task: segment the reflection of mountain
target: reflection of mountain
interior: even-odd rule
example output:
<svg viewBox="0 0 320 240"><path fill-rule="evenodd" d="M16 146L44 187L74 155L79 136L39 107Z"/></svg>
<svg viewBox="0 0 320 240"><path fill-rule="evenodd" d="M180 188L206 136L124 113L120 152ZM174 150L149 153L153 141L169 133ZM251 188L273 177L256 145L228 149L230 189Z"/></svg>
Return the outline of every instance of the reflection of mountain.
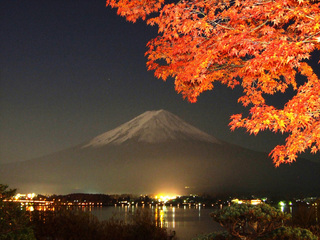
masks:
<svg viewBox="0 0 320 240"><path fill-rule="evenodd" d="M242 192L255 193L259 192L270 193L320 193L320 165L306 160L301 159L291 165L285 165L275 168L266 154L251 151L220 141L188 124L169 112L161 110L147 112L113 130L103 134L82 145L40 158L22 162L2 165L0 169L0 182L7 183L12 187L16 187L21 191L29 191L47 193L91 192L112 193L149 193L161 192L181 193L208 192L213 193Z"/></svg>

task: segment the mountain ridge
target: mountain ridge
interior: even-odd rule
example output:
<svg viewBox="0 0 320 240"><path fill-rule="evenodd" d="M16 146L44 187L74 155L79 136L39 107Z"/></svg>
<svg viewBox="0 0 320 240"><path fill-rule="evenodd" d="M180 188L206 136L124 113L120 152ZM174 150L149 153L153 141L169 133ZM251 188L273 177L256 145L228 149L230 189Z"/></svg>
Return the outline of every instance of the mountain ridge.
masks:
<svg viewBox="0 0 320 240"><path fill-rule="evenodd" d="M299 159L296 163L275 168L267 154L254 151L223 142L197 129L169 112L163 110L146 112L112 130L98 136L99 144L95 144L97 137L88 142L42 157L22 162L0 165L0 181L22 191L45 193L96 192L105 193L130 193L145 194L167 192L182 194L199 193L205 192L214 194L248 192L253 193L316 193L320 192L320 186L314 183L320 182L320 165ZM160 138L153 141L146 141L155 136Z"/></svg>

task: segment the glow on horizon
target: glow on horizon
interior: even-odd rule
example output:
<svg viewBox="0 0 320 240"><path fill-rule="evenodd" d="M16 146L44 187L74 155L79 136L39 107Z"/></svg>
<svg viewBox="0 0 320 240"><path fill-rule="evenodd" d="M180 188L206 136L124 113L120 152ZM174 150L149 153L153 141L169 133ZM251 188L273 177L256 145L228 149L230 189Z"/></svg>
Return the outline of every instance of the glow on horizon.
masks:
<svg viewBox="0 0 320 240"><path fill-rule="evenodd" d="M153 197L160 202L164 202L165 203L170 200L175 199L180 195L172 194L158 194Z"/></svg>

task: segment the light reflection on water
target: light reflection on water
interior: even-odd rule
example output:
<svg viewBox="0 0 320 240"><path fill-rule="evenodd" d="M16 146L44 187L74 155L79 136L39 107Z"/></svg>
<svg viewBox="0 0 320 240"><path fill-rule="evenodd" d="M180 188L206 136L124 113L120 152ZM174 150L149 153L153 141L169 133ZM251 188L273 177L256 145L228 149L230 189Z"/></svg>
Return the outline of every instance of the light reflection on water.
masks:
<svg viewBox="0 0 320 240"><path fill-rule="evenodd" d="M122 205L124 206L109 207L77 206L74 208L84 211L90 212L100 220L100 221L107 220L113 217L123 221L126 223L130 223L132 219L132 215L137 209L141 209L143 208L149 210L153 215L159 227L165 227L169 231L171 230L176 232L179 240L190 239L200 234L223 230L218 223L214 222L209 214L215 210L212 208L202 208L201 206L193 207L184 206L182 207L155 206L145 207L137 207L134 205L128 206ZM41 211L54 211L57 209L53 206L39 206L27 205L25 210L30 211L38 210ZM290 205L279 206L281 211L289 213L293 215L297 214L298 208ZM310 206L307 206L307 210L314 209L315 213L315 221L318 222L319 220L318 205L315 203Z"/></svg>
<svg viewBox="0 0 320 240"><path fill-rule="evenodd" d="M223 230L218 223L214 222L210 215L213 209L200 207L196 208L181 207L181 208L174 207L160 206L154 206L145 209L150 209L155 219L157 219L160 226L176 232L178 238L182 240L187 239L191 239L196 236L200 234ZM141 207L131 207L125 206L121 207L120 206L116 207L95 207L91 208L91 213L96 216L100 220L107 220L113 217L120 219L127 223L130 221L131 213L138 209L141 209Z"/></svg>

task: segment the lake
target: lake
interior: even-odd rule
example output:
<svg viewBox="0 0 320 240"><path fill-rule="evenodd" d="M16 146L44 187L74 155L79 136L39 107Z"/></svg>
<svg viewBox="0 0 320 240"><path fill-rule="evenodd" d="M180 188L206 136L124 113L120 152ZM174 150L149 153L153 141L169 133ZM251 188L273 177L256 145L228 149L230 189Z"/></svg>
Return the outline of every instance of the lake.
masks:
<svg viewBox="0 0 320 240"><path fill-rule="evenodd" d="M179 240L189 240L196 236L200 234L223 230L218 223L214 222L210 215L213 210L212 208L194 207L184 207L176 208L178 207L158 206L159 207L153 206L149 208L152 212L155 217L157 216L159 217L161 226L173 231L174 230ZM95 216L100 220L107 220L114 216L119 217L125 221L127 220L132 212L139 208L132 206L131 207L127 206L119 206L115 207L94 207L90 209L91 213Z"/></svg>

